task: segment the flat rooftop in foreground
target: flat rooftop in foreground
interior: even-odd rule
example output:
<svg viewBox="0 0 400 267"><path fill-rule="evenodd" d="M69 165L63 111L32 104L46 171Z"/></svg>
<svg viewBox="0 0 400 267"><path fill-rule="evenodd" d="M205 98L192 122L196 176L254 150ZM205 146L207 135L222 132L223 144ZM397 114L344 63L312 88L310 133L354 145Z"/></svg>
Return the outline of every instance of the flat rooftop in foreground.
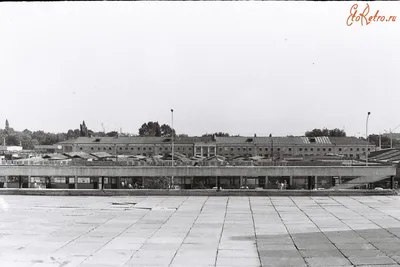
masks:
<svg viewBox="0 0 400 267"><path fill-rule="evenodd" d="M320 197L209 197L195 196L159 197L155 196L105 197L86 197L22 196L6 195L0 197L0 265L9 267L42 266L70 267L135 266L181 267L204 266L339 266L400 266L400 196Z"/></svg>

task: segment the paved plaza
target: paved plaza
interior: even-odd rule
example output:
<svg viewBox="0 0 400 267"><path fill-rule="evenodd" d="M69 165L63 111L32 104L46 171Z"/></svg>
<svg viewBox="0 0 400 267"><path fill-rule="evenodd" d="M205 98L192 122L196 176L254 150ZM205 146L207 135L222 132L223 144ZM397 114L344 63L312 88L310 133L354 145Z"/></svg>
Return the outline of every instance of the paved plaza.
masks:
<svg viewBox="0 0 400 267"><path fill-rule="evenodd" d="M74 266L87 267L118 266L169 266L173 267L224 266L400 266L400 196L330 197L61 197L39 196L0 196L0 266L9 267L18 266L67 267Z"/></svg>

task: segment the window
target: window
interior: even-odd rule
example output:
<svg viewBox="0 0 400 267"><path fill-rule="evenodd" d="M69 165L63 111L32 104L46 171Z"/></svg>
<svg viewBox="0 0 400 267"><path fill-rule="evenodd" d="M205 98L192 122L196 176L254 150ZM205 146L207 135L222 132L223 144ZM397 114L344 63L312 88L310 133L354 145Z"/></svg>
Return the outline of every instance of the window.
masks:
<svg viewBox="0 0 400 267"><path fill-rule="evenodd" d="M299 151L302 151L302 148L299 148Z"/></svg>
<svg viewBox="0 0 400 267"><path fill-rule="evenodd" d="M95 148L91 147L91 151L92 150Z"/></svg>
<svg viewBox="0 0 400 267"><path fill-rule="evenodd" d="M168 149L166 146L164 150L167 151Z"/></svg>
<svg viewBox="0 0 400 267"><path fill-rule="evenodd" d="M159 150L162 150L162 147L159 147Z"/></svg>
<svg viewBox="0 0 400 267"><path fill-rule="evenodd" d="M135 148L131 147L131 151L132 150Z"/></svg>
<svg viewBox="0 0 400 267"><path fill-rule="evenodd" d="M231 147L231 149L230 147L231 151L235 150Z"/></svg>
<svg viewBox="0 0 400 267"><path fill-rule="evenodd" d="M324 151L326 151L326 148L321 149Z"/></svg>
<svg viewBox="0 0 400 267"><path fill-rule="evenodd" d="M153 148L149 147L148 150L151 151L152 149Z"/></svg>
<svg viewBox="0 0 400 267"><path fill-rule="evenodd" d="M189 147L188 150L191 151L192 149L193 148Z"/></svg>
<svg viewBox="0 0 400 267"><path fill-rule="evenodd" d="M237 148L238 151L240 151L240 148Z"/></svg>
<svg viewBox="0 0 400 267"><path fill-rule="evenodd" d="M365 148L362 148L362 151L365 151Z"/></svg>
<svg viewBox="0 0 400 267"><path fill-rule="evenodd" d="M107 150L106 146L105 148L104 146L104 150Z"/></svg>
<svg viewBox="0 0 400 267"><path fill-rule="evenodd" d="M219 151L222 151L222 148L219 148Z"/></svg>
<svg viewBox="0 0 400 267"><path fill-rule="evenodd" d="M280 148L277 148L277 151L280 151Z"/></svg>
<svg viewBox="0 0 400 267"><path fill-rule="evenodd" d="M329 148L328 151L331 151L333 149Z"/></svg>
<svg viewBox="0 0 400 267"><path fill-rule="evenodd" d="M122 147L119 147L120 150L122 150Z"/></svg>
<svg viewBox="0 0 400 267"><path fill-rule="evenodd" d="M101 150L100 146L99 148L98 146L98 150Z"/></svg>
<svg viewBox="0 0 400 267"><path fill-rule="evenodd" d="M111 146L110 148L109 146L109 150L112 150Z"/></svg>
<svg viewBox="0 0 400 267"><path fill-rule="evenodd" d="M180 147L178 147L177 150L180 151Z"/></svg>
<svg viewBox="0 0 400 267"><path fill-rule="evenodd" d="M292 148L288 148L288 151L292 151Z"/></svg>
<svg viewBox="0 0 400 267"><path fill-rule="evenodd" d="M320 148L317 148L317 151L320 151Z"/></svg>
<svg viewBox="0 0 400 267"><path fill-rule="evenodd" d="M80 151L81 150L84 148L80 147Z"/></svg>
<svg viewBox="0 0 400 267"><path fill-rule="evenodd" d="M268 151L268 148L265 148L265 151Z"/></svg>
<svg viewBox="0 0 400 267"><path fill-rule="evenodd" d="M140 150L142 148L138 147L137 146L137 150Z"/></svg>
<svg viewBox="0 0 400 267"><path fill-rule="evenodd" d="M340 151L342 151L342 148L337 149Z"/></svg>
<svg viewBox="0 0 400 267"><path fill-rule="evenodd" d="M368 152L369 151L372 149L368 148Z"/></svg>
<svg viewBox="0 0 400 267"><path fill-rule="evenodd" d="M310 151L313 151L313 148L310 148Z"/></svg>
<svg viewBox="0 0 400 267"><path fill-rule="evenodd" d="M308 151L307 147L306 149L305 147L304 151Z"/></svg>
<svg viewBox="0 0 400 267"><path fill-rule="evenodd" d="M244 146L243 151L246 151L246 147L245 148Z"/></svg>
<svg viewBox="0 0 400 267"><path fill-rule="evenodd" d="M259 151L262 151L262 148L259 148Z"/></svg>
<svg viewBox="0 0 400 267"><path fill-rule="evenodd" d="M358 147L357 150L358 151L360 151Z"/></svg>
<svg viewBox="0 0 400 267"><path fill-rule="evenodd" d="M146 151L146 147L145 148L144 146L143 151Z"/></svg>
<svg viewBox="0 0 400 267"><path fill-rule="evenodd" d="M250 151L252 151L252 148L247 149Z"/></svg>
<svg viewBox="0 0 400 267"><path fill-rule="evenodd" d="M125 150L128 150L128 147L125 147Z"/></svg>

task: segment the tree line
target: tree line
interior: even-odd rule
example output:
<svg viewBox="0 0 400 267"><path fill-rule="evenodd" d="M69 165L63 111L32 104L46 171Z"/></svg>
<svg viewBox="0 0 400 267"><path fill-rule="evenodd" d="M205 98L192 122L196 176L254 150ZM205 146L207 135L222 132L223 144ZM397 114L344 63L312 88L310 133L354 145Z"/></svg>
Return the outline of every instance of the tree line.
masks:
<svg viewBox="0 0 400 267"><path fill-rule="evenodd" d="M89 129L84 120L77 129L70 129L66 132L57 133L45 132L41 130L33 131L26 129L22 131L17 131L12 128L8 120L6 120L4 129L0 129L0 145L17 146L21 145L25 149L33 149L35 145L52 145L56 143L80 137L106 137L129 136L134 136L177 137L187 137L188 135L183 133L178 134L167 124L161 124L156 121L150 121L141 125L141 126L138 130L138 134L120 133L116 131L105 132L100 131L96 132ZM346 137L346 132L337 128L331 129L325 128L321 129L316 128L305 132L305 137L316 137L320 136L335 137ZM233 136L228 133L222 132L216 132L214 133L208 133L201 135L204 137L209 137L213 136L222 137L226 137ZM379 139L380 135L372 134L368 136L369 141L379 147ZM386 136L381 136L381 144L383 148L390 147L390 137ZM400 144L400 142L394 139L393 142L393 146ZM233 135L237 137L241 135Z"/></svg>

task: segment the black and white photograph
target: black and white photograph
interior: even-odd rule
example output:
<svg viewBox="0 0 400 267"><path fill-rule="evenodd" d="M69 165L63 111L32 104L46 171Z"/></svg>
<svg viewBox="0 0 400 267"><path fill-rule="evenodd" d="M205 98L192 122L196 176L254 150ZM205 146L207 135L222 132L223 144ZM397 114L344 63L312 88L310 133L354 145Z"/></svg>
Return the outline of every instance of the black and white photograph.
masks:
<svg viewBox="0 0 400 267"><path fill-rule="evenodd" d="M400 266L400 4L396 1L67 1L41 2L0 2L0 267L340 267Z"/></svg>

